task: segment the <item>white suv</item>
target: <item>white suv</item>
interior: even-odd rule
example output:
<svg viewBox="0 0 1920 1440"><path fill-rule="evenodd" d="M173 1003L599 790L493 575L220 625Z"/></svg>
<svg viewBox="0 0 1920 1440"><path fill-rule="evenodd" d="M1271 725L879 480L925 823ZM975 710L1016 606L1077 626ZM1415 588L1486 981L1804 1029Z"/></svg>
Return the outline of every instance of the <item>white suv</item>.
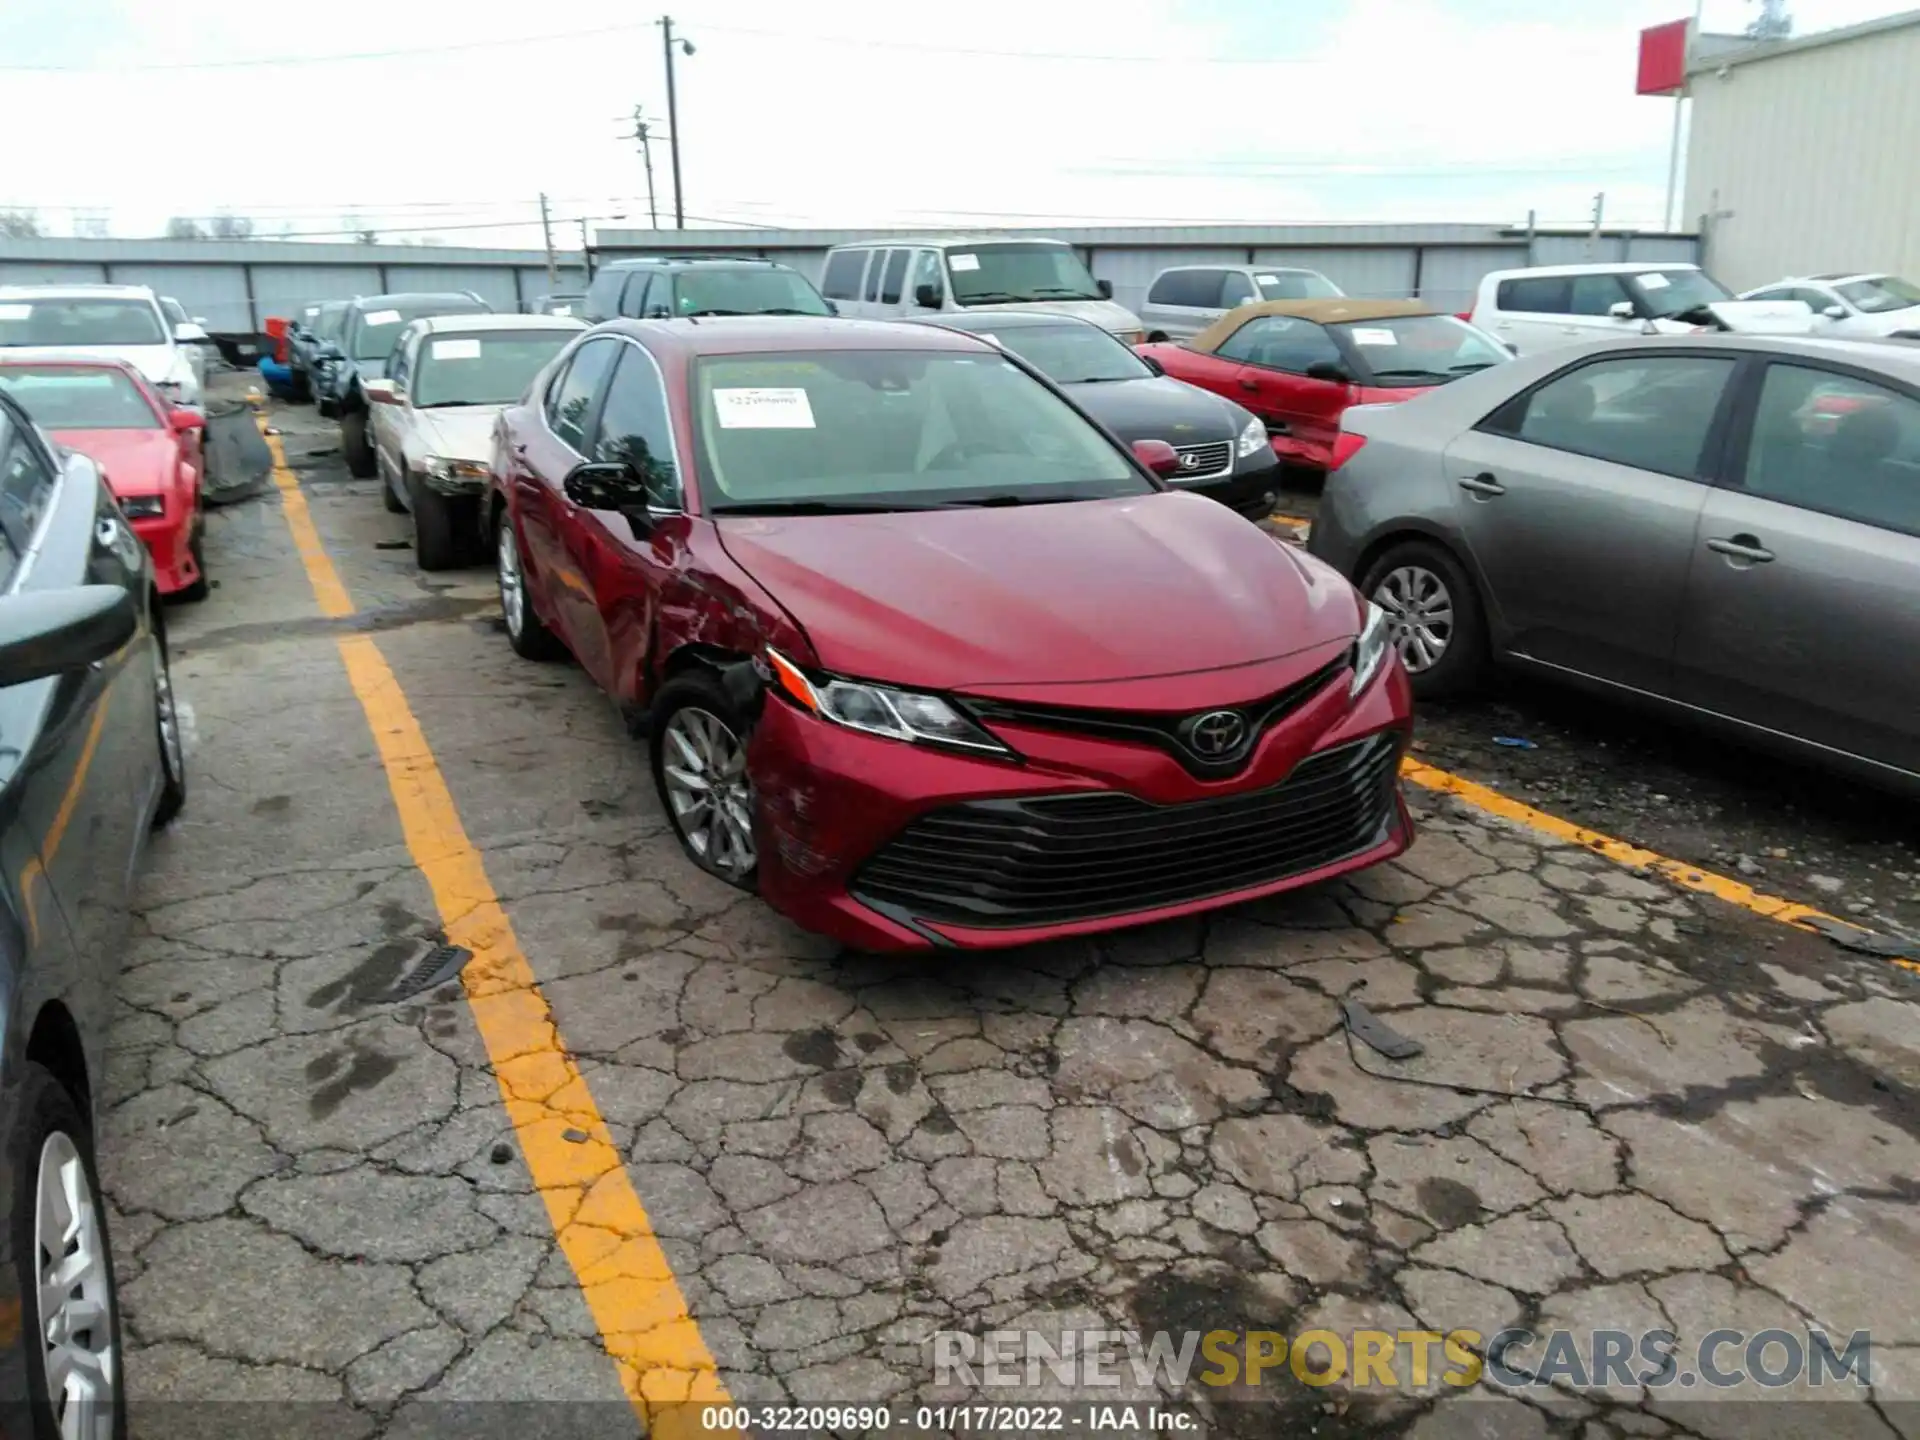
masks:
<svg viewBox="0 0 1920 1440"><path fill-rule="evenodd" d="M1779 301L1796 300L1808 304L1818 318L1815 333L1872 338L1881 337L1920 338L1920 287L1899 276L1871 272L1854 274L1831 273L1786 280L1745 293L1742 299Z"/></svg>
<svg viewBox="0 0 1920 1440"><path fill-rule="evenodd" d="M1470 320L1523 354L1624 335L1685 333L1705 329L1750 333L1805 334L1813 328L1813 311L1799 302L1741 301L1696 265L1673 262L1638 262L1536 267L1491 272L1482 279Z"/></svg>
<svg viewBox="0 0 1920 1440"><path fill-rule="evenodd" d="M202 393L200 372L205 360L198 346L208 338L205 329L193 321L170 322L154 291L146 286L58 284L26 286L0 286L0 348L11 356L60 353L101 355L129 362L166 397L181 405L200 405Z"/></svg>

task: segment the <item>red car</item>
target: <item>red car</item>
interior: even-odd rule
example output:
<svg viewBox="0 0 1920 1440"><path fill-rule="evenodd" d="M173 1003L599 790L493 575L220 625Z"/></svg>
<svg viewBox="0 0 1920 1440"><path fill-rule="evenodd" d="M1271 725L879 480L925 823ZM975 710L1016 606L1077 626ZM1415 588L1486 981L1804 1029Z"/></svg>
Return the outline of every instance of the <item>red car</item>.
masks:
<svg viewBox="0 0 1920 1440"><path fill-rule="evenodd" d="M88 456L100 466L124 513L151 555L160 594L188 600L204 599L209 589L201 551L204 518L201 506L204 418L199 410L174 406L160 396L132 365L121 361L91 359L0 361L0 383L58 444Z"/></svg>
<svg viewBox="0 0 1920 1440"><path fill-rule="evenodd" d="M554 657L564 647L648 734L654 775L679 840L696 864L759 893L798 924L867 950L1005 946L1195 912L1353 871L1401 852L1411 839L1396 772L1410 729L1410 693L1383 616L1335 573L1204 497L1171 491L1155 473L1178 465L1164 441L1122 447L1025 362L983 339L945 329L788 317L608 322L577 339L497 421L489 509L507 637L524 657Z"/></svg>
<svg viewBox="0 0 1920 1440"><path fill-rule="evenodd" d="M1352 405L1398 402L1440 384L1511 359L1512 352L1474 327L1416 301L1335 298L1318 300L1261 302L1238 307L1182 345L1169 342L1136 347L1140 354L1168 375L1237 401L1267 422L1275 453L1284 461L1322 470L1332 468L1342 413Z"/></svg>

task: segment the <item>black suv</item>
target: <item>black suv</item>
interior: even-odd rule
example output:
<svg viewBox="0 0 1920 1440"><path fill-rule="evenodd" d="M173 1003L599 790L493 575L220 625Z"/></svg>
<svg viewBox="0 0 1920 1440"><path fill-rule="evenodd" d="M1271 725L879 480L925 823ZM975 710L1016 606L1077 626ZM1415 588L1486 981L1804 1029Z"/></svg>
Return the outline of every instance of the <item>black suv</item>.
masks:
<svg viewBox="0 0 1920 1440"><path fill-rule="evenodd" d="M608 262L596 274L578 313L591 324L615 318L681 318L712 315L763 314L831 315L838 312L803 275L777 262L751 257L667 255Z"/></svg>
<svg viewBox="0 0 1920 1440"><path fill-rule="evenodd" d="M337 340L323 343L317 350L311 386L322 413L339 416L342 450L350 475L367 479L377 472L368 429L368 404L361 387L366 380L383 378L398 336L412 320L430 316L494 312L474 291L445 293L401 293L357 298L346 305Z"/></svg>

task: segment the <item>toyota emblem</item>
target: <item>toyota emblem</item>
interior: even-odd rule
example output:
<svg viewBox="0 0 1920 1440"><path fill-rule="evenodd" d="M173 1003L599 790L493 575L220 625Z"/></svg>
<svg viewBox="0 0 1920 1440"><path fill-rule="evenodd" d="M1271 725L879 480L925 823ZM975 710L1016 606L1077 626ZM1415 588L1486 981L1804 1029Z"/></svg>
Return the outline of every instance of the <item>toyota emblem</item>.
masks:
<svg viewBox="0 0 1920 1440"><path fill-rule="evenodd" d="M1179 466L1182 470L1191 471L1200 468L1201 458L1197 453L1191 452L1180 453L1178 460Z"/></svg>
<svg viewBox="0 0 1920 1440"><path fill-rule="evenodd" d="M1241 745L1246 735L1246 721L1240 713L1229 710L1222 710L1203 714L1190 721L1187 727L1188 743L1195 753L1204 758L1215 759L1229 755Z"/></svg>

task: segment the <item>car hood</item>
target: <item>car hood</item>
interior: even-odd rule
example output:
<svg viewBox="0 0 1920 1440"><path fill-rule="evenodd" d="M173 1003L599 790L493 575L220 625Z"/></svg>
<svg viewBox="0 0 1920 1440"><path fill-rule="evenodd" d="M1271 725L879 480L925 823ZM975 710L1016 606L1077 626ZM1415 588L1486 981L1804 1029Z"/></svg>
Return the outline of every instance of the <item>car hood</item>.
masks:
<svg viewBox="0 0 1920 1440"><path fill-rule="evenodd" d="M1705 308L1732 332L1755 334L1804 334L1814 329L1814 316L1810 307L1799 301L1750 301L1736 300L1710 303Z"/></svg>
<svg viewBox="0 0 1920 1440"><path fill-rule="evenodd" d="M1171 378L1149 377L1134 380L1062 386L1075 402L1125 442L1156 438L1178 447L1235 438L1250 416L1216 395Z"/></svg>
<svg viewBox="0 0 1920 1440"><path fill-rule="evenodd" d="M1158 492L1140 497L1035 506L841 516L715 518L723 546L804 629L822 665L836 673L917 688L990 692L993 688L1139 679L1252 664L1350 637L1358 630L1358 603L1348 583L1212 500L1188 493Z"/></svg>
<svg viewBox="0 0 1920 1440"><path fill-rule="evenodd" d="M415 410L420 426L420 435L432 454L449 458L488 462L492 454L492 435L495 422L505 405L479 406Z"/></svg>
<svg viewBox="0 0 1920 1440"><path fill-rule="evenodd" d="M1139 317L1114 301L1093 299L1068 300L1030 300L967 305L960 308L966 313L988 313L998 310L1063 314L1077 317L1097 324L1115 334L1128 334L1141 331L1143 327Z"/></svg>
<svg viewBox="0 0 1920 1440"><path fill-rule="evenodd" d="M99 429L50 431L56 443L91 457L105 472L115 496L161 493L172 488L177 478L179 451L173 432L165 430Z"/></svg>

